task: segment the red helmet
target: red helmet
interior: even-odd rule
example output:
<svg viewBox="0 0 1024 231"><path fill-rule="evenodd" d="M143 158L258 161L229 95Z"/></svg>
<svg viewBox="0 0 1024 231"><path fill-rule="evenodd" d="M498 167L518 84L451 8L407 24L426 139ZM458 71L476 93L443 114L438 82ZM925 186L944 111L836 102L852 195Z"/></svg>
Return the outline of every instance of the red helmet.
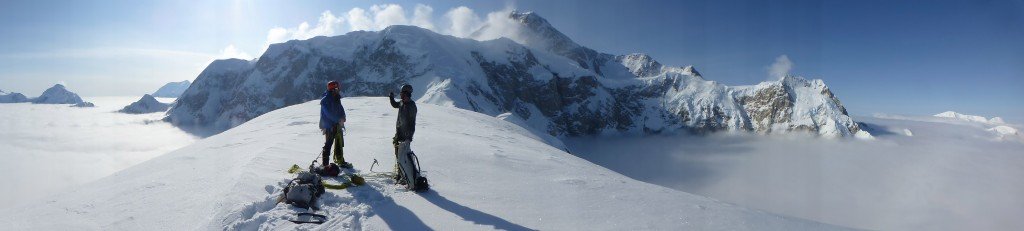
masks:
<svg viewBox="0 0 1024 231"><path fill-rule="evenodd" d="M330 81L327 85L327 89L330 91L337 90L339 87L340 86L338 82L336 81Z"/></svg>

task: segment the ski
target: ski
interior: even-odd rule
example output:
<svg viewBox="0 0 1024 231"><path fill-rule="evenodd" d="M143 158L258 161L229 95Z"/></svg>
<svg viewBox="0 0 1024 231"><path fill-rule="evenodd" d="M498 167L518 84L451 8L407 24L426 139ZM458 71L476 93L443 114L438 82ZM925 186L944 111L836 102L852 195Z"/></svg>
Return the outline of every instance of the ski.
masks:
<svg viewBox="0 0 1024 231"><path fill-rule="evenodd" d="M296 214L295 219L289 219L289 221L294 223L297 224L321 224L325 222L326 222L327 218L325 215L316 214L314 213L302 212ZM309 219L303 219L304 216L308 218Z"/></svg>

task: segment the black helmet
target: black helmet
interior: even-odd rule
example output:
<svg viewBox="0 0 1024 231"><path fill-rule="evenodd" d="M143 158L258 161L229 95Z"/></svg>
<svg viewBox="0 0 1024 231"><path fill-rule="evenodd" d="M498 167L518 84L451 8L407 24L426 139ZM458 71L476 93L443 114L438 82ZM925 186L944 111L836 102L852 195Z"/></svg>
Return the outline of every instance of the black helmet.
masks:
<svg viewBox="0 0 1024 231"><path fill-rule="evenodd" d="M401 87L401 92L403 93L407 93L411 94L413 90L412 86L408 84L406 84Z"/></svg>

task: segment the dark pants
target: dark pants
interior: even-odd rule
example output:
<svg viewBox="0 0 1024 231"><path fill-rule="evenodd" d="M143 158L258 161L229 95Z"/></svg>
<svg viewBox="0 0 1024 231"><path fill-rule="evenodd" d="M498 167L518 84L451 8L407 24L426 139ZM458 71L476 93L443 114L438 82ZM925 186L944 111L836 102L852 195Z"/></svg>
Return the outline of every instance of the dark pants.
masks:
<svg viewBox="0 0 1024 231"><path fill-rule="evenodd" d="M322 150L322 164L325 165L329 164L329 158L331 151L332 145L334 148L334 157L335 163L340 165L345 162L343 155L343 149L344 145L343 136L341 130L337 125L332 129L328 129L325 133L326 140L324 146Z"/></svg>

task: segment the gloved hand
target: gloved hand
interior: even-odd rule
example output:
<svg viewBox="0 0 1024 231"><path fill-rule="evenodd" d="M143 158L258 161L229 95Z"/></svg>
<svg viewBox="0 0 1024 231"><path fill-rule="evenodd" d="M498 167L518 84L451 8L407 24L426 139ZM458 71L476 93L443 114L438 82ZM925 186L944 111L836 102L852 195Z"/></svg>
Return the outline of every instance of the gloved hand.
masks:
<svg viewBox="0 0 1024 231"><path fill-rule="evenodd" d="M389 92L389 98L393 99L394 97L394 93L393 92Z"/></svg>

